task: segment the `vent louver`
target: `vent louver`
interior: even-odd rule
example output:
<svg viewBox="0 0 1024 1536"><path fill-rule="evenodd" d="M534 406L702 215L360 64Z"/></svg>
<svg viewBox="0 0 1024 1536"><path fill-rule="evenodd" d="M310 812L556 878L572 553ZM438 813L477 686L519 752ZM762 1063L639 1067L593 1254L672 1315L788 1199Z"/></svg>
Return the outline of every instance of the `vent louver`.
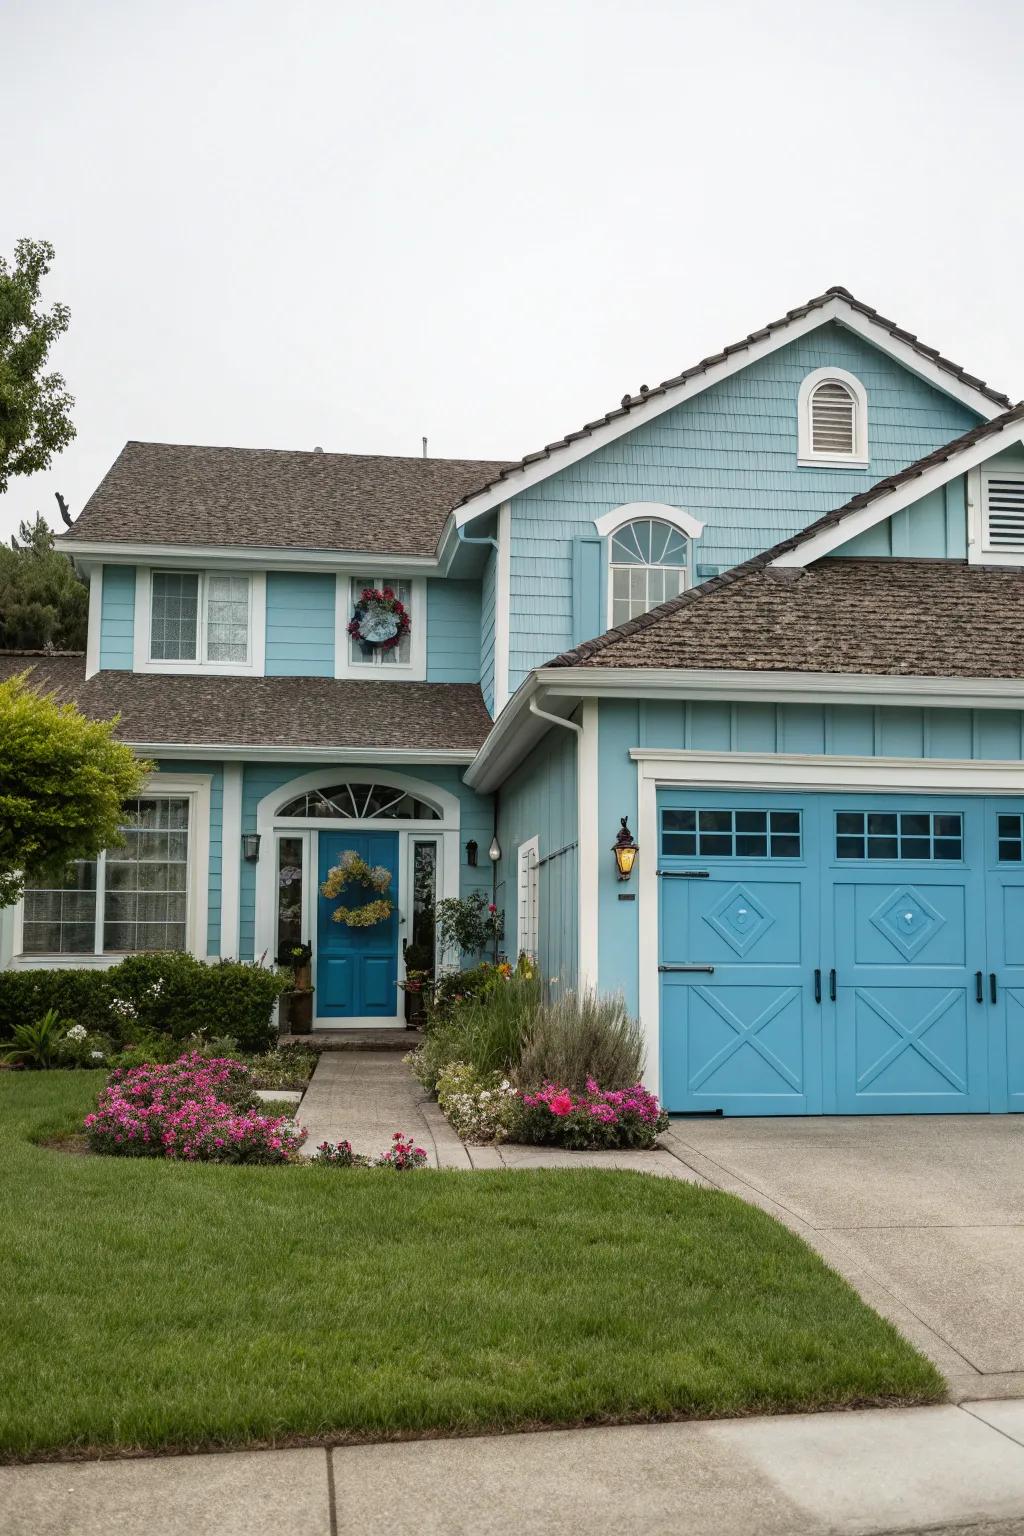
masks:
<svg viewBox="0 0 1024 1536"><path fill-rule="evenodd" d="M811 402L811 420L812 448L814 453L841 456L852 456L855 449L855 401L849 390L838 381L826 381L814 390Z"/></svg>
<svg viewBox="0 0 1024 1536"><path fill-rule="evenodd" d="M994 551L1024 550L1024 477L1017 478L989 476L985 479L984 496L984 548Z"/></svg>

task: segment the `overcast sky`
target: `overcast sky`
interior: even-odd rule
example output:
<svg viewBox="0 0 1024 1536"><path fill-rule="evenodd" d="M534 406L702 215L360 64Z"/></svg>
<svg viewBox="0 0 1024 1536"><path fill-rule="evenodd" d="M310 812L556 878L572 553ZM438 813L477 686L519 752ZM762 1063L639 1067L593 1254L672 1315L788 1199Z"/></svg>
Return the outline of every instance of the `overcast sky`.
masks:
<svg viewBox="0 0 1024 1536"><path fill-rule="evenodd" d="M424 433L434 456L519 457L613 406L626 390L664 378L837 282L1016 399L1024 393L1024 315L1016 285L1024 234L1017 157L1021 124L1022 9L1006 0L889 0L880 4L744 4L721 0L531 0L458 4L451 0L201 0L0 0L0 84L6 143L0 189L0 248L9 256L19 235L51 239L58 253L46 295L70 303L73 323L55 358L76 398L77 440L47 472L13 483L0 504L2 534L38 509L53 520L58 489L77 512L127 439L417 455Z"/></svg>

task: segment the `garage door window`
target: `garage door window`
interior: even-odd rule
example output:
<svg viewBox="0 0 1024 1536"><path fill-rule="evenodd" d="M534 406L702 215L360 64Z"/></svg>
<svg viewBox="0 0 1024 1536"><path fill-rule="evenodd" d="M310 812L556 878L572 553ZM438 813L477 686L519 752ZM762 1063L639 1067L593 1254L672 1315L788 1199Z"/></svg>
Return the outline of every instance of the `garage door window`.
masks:
<svg viewBox="0 0 1024 1536"><path fill-rule="evenodd" d="M844 811L836 813L836 854L838 859L960 861L963 857L963 817L958 813L934 813L883 811Z"/></svg>
<svg viewBox="0 0 1024 1536"><path fill-rule="evenodd" d="M801 858L801 820L799 811L665 809L662 813L662 853L667 856L685 856L751 858Z"/></svg>
<svg viewBox="0 0 1024 1536"><path fill-rule="evenodd" d="M998 856L999 862L1019 863L1024 861L1024 816L1017 814L999 814L998 819Z"/></svg>

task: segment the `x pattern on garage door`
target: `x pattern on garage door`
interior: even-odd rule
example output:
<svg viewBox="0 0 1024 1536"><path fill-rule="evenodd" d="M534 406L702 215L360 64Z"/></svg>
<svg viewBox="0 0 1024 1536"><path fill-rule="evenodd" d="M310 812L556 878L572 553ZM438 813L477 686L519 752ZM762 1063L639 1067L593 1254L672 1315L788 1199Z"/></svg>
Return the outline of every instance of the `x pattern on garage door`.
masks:
<svg viewBox="0 0 1024 1536"><path fill-rule="evenodd" d="M669 1110L761 1114L973 1112L1024 1108L1024 812L1019 801L922 797L737 795L672 790L659 794L662 1095Z"/></svg>

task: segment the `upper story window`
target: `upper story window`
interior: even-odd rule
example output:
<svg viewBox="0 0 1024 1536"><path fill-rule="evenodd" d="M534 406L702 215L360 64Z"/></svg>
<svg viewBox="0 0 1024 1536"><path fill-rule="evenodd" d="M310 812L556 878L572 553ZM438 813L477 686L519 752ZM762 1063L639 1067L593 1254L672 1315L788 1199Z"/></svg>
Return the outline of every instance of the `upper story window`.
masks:
<svg viewBox="0 0 1024 1536"><path fill-rule="evenodd" d="M426 582L421 578L399 578L383 573L338 576L336 584L336 677L375 677L409 681L422 680L426 677Z"/></svg>
<svg viewBox="0 0 1024 1536"><path fill-rule="evenodd" d="M609 541L610 591L610 621L612 626L619 625L646 612L680 593L689 585L690 539L676 527L660 519L648 518L628 522L616 530Z"/></svg>
<svg viewBox="0 0 1024 1536"><path fill-rule="evenodd" d="M801 384L798 402L798 464L806 466L868 468L868 442L867 397L863 386L855 376L841 369L819 369L807 376Z"/></svg>
<svg viewBox="0 0 1024 1536"><path fill-rule="evenodd" d="M257 587L262 598L265 578L236 573L157 570L139 572L136 599L136 670L167 670L179 672L210 669L231 673L261 670L256 643L255 595Z"/></svg>

